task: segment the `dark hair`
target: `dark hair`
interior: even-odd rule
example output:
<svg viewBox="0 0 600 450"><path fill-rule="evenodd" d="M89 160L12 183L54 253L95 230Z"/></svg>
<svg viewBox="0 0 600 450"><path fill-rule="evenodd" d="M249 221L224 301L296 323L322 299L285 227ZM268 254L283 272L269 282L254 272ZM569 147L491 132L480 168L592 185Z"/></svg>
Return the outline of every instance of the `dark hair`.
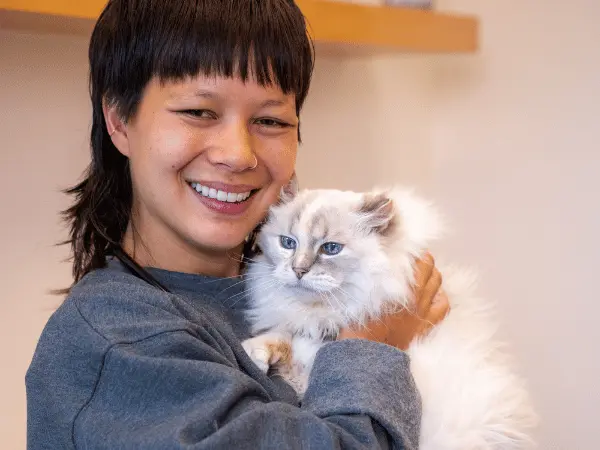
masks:
<svg viewBox="0 0 600 450"><path fill-rule="evenodd" d="M73 205L63 213L70 230L68 243L72 248L74 283L92 270L106 265L106 257L114 246L119 246L130 220L132 204L132 188L128 160L114 146L107 131L102 108L103 99L115 107L125 122L135 116L145 88L152 78L157 77L162 81L172 81L199 74L230 76L239 75L244 81L253 73L261 85L276 84L287 94L295 94L298 115L308 93L313 67L313 45L307 34L304 16L292 0L110 0L96 23L89 46L90 90L93 112L91 135L92 160L80 183L65 192L76 197Z"/></svg>

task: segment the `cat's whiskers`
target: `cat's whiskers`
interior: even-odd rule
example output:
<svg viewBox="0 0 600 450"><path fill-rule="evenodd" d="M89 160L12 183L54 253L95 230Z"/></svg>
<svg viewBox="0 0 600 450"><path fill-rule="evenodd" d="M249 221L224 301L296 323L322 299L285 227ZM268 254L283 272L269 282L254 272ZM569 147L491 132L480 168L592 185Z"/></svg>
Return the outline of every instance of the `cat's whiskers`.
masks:
<svg viewBox="0 0 600 450"><path fill-rule="evenodd" d="M319 295L323 301L324 302L326 302L333 311L335 308L328 297L322 292L318 292Z"/></svg>
<svg viewBox="0 0 600 450"><path fill-rule="evenodd" d="M339 290L343 293L343 291L339 287L329 292L340 306L340 310L350 324L354 323L357 324L364 325L359 317L354 316L348 309L341 300L340 301L334 291ZM366 329L370 332L368 328Z"/></svg>
<svg viewBox="0 0 600 450"><path fill-rule="evenodd" d="M275 267L275 264L269 263L263 260L259 260L252 258L246 258L245 256L244 260L245 262L249 262L256 265L259 265L271 267Z"/></svg>
<svg viewBox="0 0 600 450"><path fill-rule="evenodd" d="M228 277L231 278L236 278L240 277L244 278L240 281L232 285L227 287L221 291L221 293L225 293L224 292L249 280L253 280L251 281L262 279L260 278L267 278L267 275L271 274L273 272L269 271L264 271L266 272L261 272L259 273L255 272L251 275L259 275L257 276L248 276L245 274L239 275L235 277ZM261 275L264 275L264 277L261 277Z"/></svg>
<svg viewBox="0 0 600 450"><path fill-rule="evenodd" d="M224 301L225 303L237 297L240 297L234 303L230 305L232 307L238 302L250 293L263 288L269 287L277 283L277 279L269 278L265 280L267 281L263 281L256 285L231 296Z"/></svg>
<svg viewBox="0 0 600 450"><path fill-rule="evenodd" d="M327 322L328 322L327 329L328 330L325 330L330 332L336 330L334 331L339 332L339 328L337 325L336 321L328 317ZM322 292L318 292L324 303L326 302L329 305L330 309L335 310L334 306L331 302L330 298L326 295L328 293ZM323 334L323 330L321 330L322 332Z"/></svg>
<svg viewBox="0 0 600 450"><path fill-rule="evenodd" d="M253 279L257 276L275 275L275 271L274 268L264 268L260 270L253 270L246 273L245 276L248 279Z"/></svg>
<svg viewBox="0 0 600 450"><path fill-rule="evenodd" d="M243 293L258 289L270 283L267 282L277 283L275 282L279 281L272 277L265 275L261 275L263 276L258 276L246 279L242 281L253 281L253 286L250 287L235 295L239 295Z"/></svg>
<svg viewBox="0 0 600 450"><path fill-rule="evenodd" d="M405 311L412 316L426 323L430 326L434 326L434 323L429 320L426 320L421 317L417 312L406 306L402 306L399 310L398 312L403 311Z"/></svg>
<svg viewBox="0 0 600 450"><path fill-rule="evenodd" d="M348 308L344 303L337 299L337 296L335 296L336 300L341 304L343 309L347 314L351 315L352 319L357 323L361 323L362 322L358 316L353 316L348 310ZM336 291L336 290L341 292L344 296L352 300L357 303L359 303L357 299L354 297L348 292L342 288L340 287L336 287L332 293Z"/></svg>
<svg viewBox="0 0 600 450"><path fill-rule="evenodd" d="M333 292L326 292L323 294L327 294L333 298L336 302L340 311L345 312L346 307L345 309L343 302L341 302L334 294L333 296ZM329 305L330 303L331 308L335 310L336 309L332 303L328 300Z"/></svg>
<svg viewBox="0 0 600 450"><path fill-rule="evenodd" d="M274 264L267 263L263 261L258 261L254 262L251 262L252 266L252 271L255 271L257 266L261 269L274 270L277 266Z"/></svg>
<svg viewBox="0 0 600 450"><path fill-rule="evenodd" d="M258 264L270 267L275 267L275 265L268 263L263 260L258 260L254 258L251 258L244 256L241 258L237 258L232 255L229 255L229 258L234 261L241 263L241 264L248 263Z"/></svg>
<svg viewBox="0 0 600 450"><path fill-rule="evenodd" d="M369 318L373 319L380 323L388 330L389 330L389 328L387 324L383 321L379 315L368 314ZM358 300L348 292L343 289L341 287L337 288L352 300L356 302L358 302ZM371 298L372 293L370 291L369 293L369 297L367 303L372 303Z"/></svg>
<svg viewBox="0 0 600 450"><path fill-rule="evenodd" d="M201 282L200 284L204 285L205 284L209 284L217 282L220 282L224 280L230 279L234 279L243 277L243 274L239 274L241 275L237 275L228 277L219 277L215 279Z"/></svg>
<svg viewBox="0 0 600 450"><path fill-rule="evenodd" d="M349 324L356 320L353 319L351 314L349 312L345 306L332 291L328 293L329 296L334 299L339 306L339 310L342 315L343 316L346 323L347 324Z"/></svg>
<svg viewBox="0 0 600 450"><path fill-rule="evenodd" d="M220 277L213 280L204 281L198 284L204 285L219 282L221 282L224 280L242 279L242 280L224 289L221 293L235 286L240 284L249 279L256 279L246 276L246 274L240 274L235 276L225 277ZM256 274L264 274L265 276L273 272L269 270L265 270L265 273L261 272Z"/></svg>
<svg viewBox="0 0 600 450"><path fill-rule="evenodd" d="M221 282L224 280L243 278L246 279L250 279L248 278L246 273L242 273L237 275L226 277L215 277L217 278L211 280L203 281L200 284L202 285L214 283ZM266 275L272 273L272 270L270 269L265 268L265 272L253 272L253 274L264 274ZM271 266L274 267L276 266Z"/></svg>
<svg viewBox="0 0 600 450"><path fill-rule="evenodd" d="M227 299L227 301L235 299L229 306L229 307L233 307L241 301L249 297L249 296L253 291L250 289L248 289ZM265 288L269 287L269 283L267 283L263 286L260 286ZM270 283L274 284L276 283L272 282Z"/></svg>

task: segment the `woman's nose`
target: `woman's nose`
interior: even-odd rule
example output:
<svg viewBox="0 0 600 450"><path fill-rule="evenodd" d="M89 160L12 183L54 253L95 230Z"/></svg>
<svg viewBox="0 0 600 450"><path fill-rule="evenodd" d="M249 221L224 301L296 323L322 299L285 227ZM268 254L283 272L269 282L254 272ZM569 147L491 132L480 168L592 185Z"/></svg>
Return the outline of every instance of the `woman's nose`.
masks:
<svg viewBox="0 0 600 450"><path fill-rule="evenodd" d="M234 121L224 126L217 137L218 139L214 148L209 154L209 161L214 165L223 167L234 172L241 172L256 167L257 160L253 150L252 137L245 122L240 121Z"/></svg>

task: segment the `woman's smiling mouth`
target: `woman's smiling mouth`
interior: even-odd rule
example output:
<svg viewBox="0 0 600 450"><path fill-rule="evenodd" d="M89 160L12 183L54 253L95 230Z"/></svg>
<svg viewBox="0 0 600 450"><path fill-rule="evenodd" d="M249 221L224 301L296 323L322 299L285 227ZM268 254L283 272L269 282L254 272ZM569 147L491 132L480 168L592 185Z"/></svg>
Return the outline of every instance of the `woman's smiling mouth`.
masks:
<svg viewBox="0 0 600 450"><path fill-rule="evenodd" d="M203 185L199 183L195 182L191 182L190 185L191 187L204 197L215 199L222 202L237 203L242 202L248 199L252 193L252 189L245 192L229 192L225 190L217 189Z"/></svg>
<svg viewBox="0 0 600 450"><path fill-rule="evenodd" d="M255 193L260 190L247 185L229 185L220 183L194 182L191 181L187 184L193 189L203 205L215 212L234 216L243 214L250 206Z"/></svg>

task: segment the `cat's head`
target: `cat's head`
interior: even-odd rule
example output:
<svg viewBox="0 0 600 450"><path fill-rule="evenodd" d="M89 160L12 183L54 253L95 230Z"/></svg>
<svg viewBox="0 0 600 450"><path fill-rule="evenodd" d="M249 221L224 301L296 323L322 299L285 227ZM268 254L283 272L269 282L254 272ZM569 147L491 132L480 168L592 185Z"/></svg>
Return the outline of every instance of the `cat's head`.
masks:
<svg viewBox="0 0 600 450"><path fill-rule="evenodd" d="M292 289L299 294L306 293L323 294L338 293L340 298L354 285L360 285L363 291L370 289L369 283L374 283L373 276L387 269L389 262L385 247L390 239L397 233L399 224L393 199L383 193L360 193L332 190L304 190L292 199L287 200L272 208L268 219L259 236L259 245L267 261L265 265L280 286Z"/></svg>

